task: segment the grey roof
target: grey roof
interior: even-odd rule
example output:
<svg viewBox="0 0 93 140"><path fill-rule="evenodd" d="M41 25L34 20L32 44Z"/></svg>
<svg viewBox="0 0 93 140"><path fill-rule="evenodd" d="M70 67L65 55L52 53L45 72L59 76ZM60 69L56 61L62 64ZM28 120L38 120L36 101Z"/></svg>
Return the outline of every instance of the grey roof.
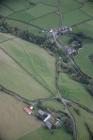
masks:
<svg viewBox="0 0 93 140"><path fill-rule="evenodd" d="M52 124L48 121L47 122L46 120L45 125L48 129L51 129L52 128Z"/></svg>
<svg viewBox="0 0 93 140"><path fill-rule="evenodd" d="M42 110L40 108L38 111L38 114L42 115L42 116L46 114L47 113Z"/></svg>

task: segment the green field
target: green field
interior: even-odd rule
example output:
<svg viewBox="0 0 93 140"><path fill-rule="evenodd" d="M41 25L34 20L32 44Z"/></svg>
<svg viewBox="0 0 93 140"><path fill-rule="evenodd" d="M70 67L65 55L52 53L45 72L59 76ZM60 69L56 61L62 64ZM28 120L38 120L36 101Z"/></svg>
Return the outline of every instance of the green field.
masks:
<svg viewBox="0 0 93 140"><path fill-rule="evenodd" d="M93 16L92 12L93 14L93 11L92 2L87 2L82 8L82 10L88 14L89 16Z"/></svg>
<svg viewBox="0 0 93 140"><path fill-rule="evenodd" d="M67 97L65 98L70 99L82 104L88 107L92 110L93 110L93 100L90 95L81 84L73 80L66 74L62 73L60 76L59 81L59 85L60 91L64 97Z"/></svg>
<svg viewBox="0 0 93 140"><path fill-rule="evenodd" d="M50 132L43 128L39 129L36 129L38 130L34 131L31 133L27 135L26 135L23 137L17 140L29 140L33 139L40 140L49 140L47 139L52 140L58 140L56 139L60 140L64 139L68 140L72 140L72 137L68 134L66 132L64 129L65 128L59 129L61 130L56 130L54 134L55 135L51 135L51 133L48 133Z"/></svg>
<svg viewBox="0 0 93 140"><path fill-rule="evenodd" d="M15 1L11 0L7 0L3 2L4 5L13 11L16 11L25 9L30 7L30 5L27 1L23 0L17 0Z"/></svg>
<svg viewBox="0 0 93 140"><path fill-rule="evenodd" d="M13 14L12 14L9 16L10 18L19 20L29 22L33 19L33 16L30 16L32 15L26 12L22 11L21 12L17 12Z"/></svg>
<svg viewBox="0 0 93 140"><path fill-rule="evenodd" d="M43 4L39 4L34 7L29 9L30 10L25 11L30 14L34 17L37 18L35 17L40 17L48 14L56 10L55 9L54 7L50 7ZM37 9L38 12L36 12Z"/></svg>
<svg viewBox="0 0 93 140"><path fill-rule="evenodd" d="M0 43L2 43L8 40L10 40L14 38L14 37L9 34L6 34L0 33Z"/></svg>
<svg viewBox="0 0 93 140"><path fill-rule="evenodd" d="M17 93L21 96L26 98L30 100L57 96L57 90L55 86L55 78L56 74L55 63L55 57L50 55L47 51L39 46L23 40L9 34L4 33L0 33L0 83L8 89L13 91ZM72 26L73 30L73 33L82 32L89 37L93 37L93 6L92 2L82 3L86 0L60 0L61 2L59 6L57 0L4 0L0 6L0 16L4 16L4 20L12 27L18 27L19 29L31 32L31 33L39 36L43 36L42 29L48 29L52 28L54 29L59 27L60 23L60 15L58 11L58 7L60 6L60 10L62 14L63 18L63 24L66 26ZM49 131L42 126L44 125L33 116L28 116L23 110L25 104L20 102L12 97L4 94L4 92L0 92L0 140L58 140L72 140L72 135L68 134L63 125L61 129L54 130L54 134L49 133ZM87 107L93 111L93 99L85 88L84 85L72 79L69 74L61 72L59 76L58 83L60 92L62 96L68 99L79 103ZM77 136L77 140L90 140L88 132L84 124L87 123L93 134L93 115L89 113L75 104L71 102L71 106L68 107L74 118L76 123ZM89 55L93 54L93 43L88 41L83 42L83 47L79 50L78 55L74 57L77 64L82 71L93 78L93 65L89 58ZM64 105L59 103L54 100L45 101L45 99L42 103L43 107L46 107L50 109L65 111ZM60 36L61 37L57 39L66 46L67 42L73 37L69 34ZM77 108L80 112L79 116L75 111Z"/></svg>
<svg viewBox="0 0 93 140"><path fill-rule="evenodd" d="M59 24L59 20L60 20L58 16L54 13L50 14L46 16L36 19L31 22L32 23L39 26L40 27L46 29L53 28L57 28ZM52 19L52 20L51 21L51 19Z"/></svg>
<svg viewBox="0 0 93 140"><path fill-rule="evenodd" d="M53 109L58 110L64 111L64 105L59 103L55 101L44 101L46 102L42 102L42 105L45 107Z"/></svg>
<svg viewBox="0 0 93 140"><path fill-rule="evenodd" d="M74 117L75 117L77 132L77 139L80 140L84 140L82 139L87 140L89 139L89 133L88 133L86 128L85 125L86 122L92 131L93 129L93 124L92 119L93 121L93 116L87 112L77 106L78 105L73 104L71 105L74 106L69 108L71 112L71 114L72 112ZM78 109L80 112L80 116L77 114L76 113L74 110L74 109Z"/></svg>
<svg viewBox="0 0 93 140"><path fill-rule="evenodd" d="M13 20L15 20L14 21L14 25L13 25L8 21L10 20L6 20L10 25L15 26L19 27L20 25L21 24L22 24L23 28L23 29L27 29L32 32L36 32L34 28L34 30L29 30L29 24L27 28L25 28L25 23L23 23L15 24L15 22L19 21L20 20L28 23L32 23L38 26L38 27L47 28L54 28L59 26L60 18L57 10L58 2L53 0L49 0L43 1L42 0L30 1L20 0L17 2L15 2L11 0L7 0L4 3L11 13L7 12L6 13L4 12L8 10L4 10L3 6L2 8L1 6L1 15L7 16ZM60 5L62 6L62 15L64 12L63 18L64 16L64 24L71 25L81 22L90 18L87 13L84 12L84 10L80 10L81 6L81 3L78 2L73 0L68 1L62 0L61 1ZM35 3L34 7L30 2ZM17 21L15 21L16 19ZM35 12L36 11L38 12Z"/></svg>
<svg viewBox="0 0 93 140"><path fill-rule="evenodd" d="M8 8L2 5L0 5L0 15L7 16L13 12Z"/></svg>
<svg viewBox="0 0 93 140"><path fill-rule="evenodd" d="M14 39L16 40L6 42L2 44L6 47L3 48L16 60L30 73L31 73L33 77L37 80L43 85L44 85L48 88L53 92L55 93L54 79L55 77L55 59L51 56L44 50L38 46L35 45L19 39Z"/></svg>
<svg viewBox="0 0 93 140"><path fill-rule="evenodd" d="M28 98L32 99L36 98L40 98L50 96L55 93L54 79L55 71L54 65L55 63L55 59L51 56L44 50L39 48L39 46L34 45L20 39L16 38L3 43L2 44L0 47L1 47L11 55L15 60L14 62L14 60L4 52L1 49L0 52L1 56L0 54L1 59L0 64L1 64L0 71L3 73L0 73L0 82L6 86L8 88L17 92L21 95ZM18 64L22 65L27 71L26 73ZM15 62L16 61L19 63L17 64L17 63ZM37 94L34 94L35 93Z"/></svg>
<svg viewBox="0 0 93 140"><path fill-rule="evenodd" d="M0 83L4 85L7 88L16 92L20 95L29 99L43 98L49 96L50 94L39 84L33 79L29 77L30 76L26 74L15 62L2 51L0 49L0 66L1 64L0 71Z"/></svg>
<svg viewBox="0 0 93 140"><path fill-rule="evenodd" d="M84 72L90 76L91 77L93 77L93 65L90 59L89 58L90 55L93 54L93 44L91 43L86 43L85 45L84 43L82 50L81 48L78 54L75 58L77 64L79 65L83 72Z"/></svg>

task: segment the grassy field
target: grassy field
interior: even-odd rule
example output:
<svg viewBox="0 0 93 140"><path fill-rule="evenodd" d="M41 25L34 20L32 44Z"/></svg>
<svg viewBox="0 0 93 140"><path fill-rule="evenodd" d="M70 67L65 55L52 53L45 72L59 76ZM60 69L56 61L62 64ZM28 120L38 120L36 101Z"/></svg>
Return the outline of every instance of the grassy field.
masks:
<svg viewBox="0 0 93 140"><path fill-rule="evenodd" d="M6 95L1 92L0 93L0 139L5 140L15 140L26 134L32 132L30 131L35 131L37 129L41 127L41 126L40 122L36 120L33 116L31 117L30 117L24 112L23 111L24 106L25 108L25 104L21 103L10 96Z"/></svg>
<svg viewBox="0 0 93 140"><path fill-rule="evenodd" d="M93 65L90 59L89 58L90 55L93 54L93 44L91 43L86 43L85 45L84 43L82 50L81 48L78 54L75 58L75 59L77 63L80 67L82 70L84 72L90 76L93 77Z"/></svg>
<svg viewBox="0 0 93 140"><path fill-rule="evenodd" d="M65 13L64 19L64 23L69 26L79 23L85 20L89 19L89 16L81 11L82 10L74 10L74 13L73 11L66 14Z"/></svg>
<svg viewBox="0 0 93 140"><path fill-rule="evenodd" d="M8 40L12 40L10 39L16 38L10 35L11 34L6 34L0 33L0 43L2 43Z"/></svg>
<svg viewBox="0 0 93 140"><path fill-rule="evenodd" d="M49 133L49 131L43 128L39 129L36 130L38 131L33 131L33 132L27 135L26 135L23 137L17 140L29 140L33 139L38 140L58 140L56 139L60 140L64 139L68 140L72 140L72 137L68 134L67 133L64 129L65 128L60 129L55 131L54 135L51 135L51 133Z"/></svg>
<svg viewBox="0 0 93 140"><path fill-rule="evenodd" d="M60 19L59 18L55 13L53 13L46 16L42 17L41 17L32 21L33 24L37 25L42 28L46 29L53 28L57 28L59 24ZM52 20L51 21L51 19L52 19Z"/></svg>
<svg viewBox="0 0 93 140"><path fill-rule="evenodd" d="M30 14L34 17L36 18L39 17L46 15L56 10L55 9L54 7L50 7L46 5L42 4L39 4L34 7L29 9L30 10L25 11ZM38 12L36 12L37 9Z"/></svg>
<svg viewBox="0 0 93 140"><path fill-rule="evenodd" d="M93 16L92 12L93 14L93 11L92 2L87 2L82 8L82 10L88 14L89 16Z"/></svg>
<svg viewBox="0 0 93 140"><path fill-rule="evenodd" d="M28 99L36 99L40 98L51 97L52 95L56 95L55 80L55 58L51 56L43 49L38 46L15 37L8 34L4 34L0 33L0 84L2 84L7 88L16 92L20 95ZM68 134L63 126L61 129L55 130L55 134L51 135L48 130L43 128L40 122L35 119L34 117L30 117L23 112L24 104L19 102L10 96L8 96L0 92L0 135L2 140L34 140L32 139L39 140L72 140L72 136ZM0 5L0 15L7 17L4 21L7 21L10 26L14 27L18 27L19 29L26 30L37 35L42 35L40 30L38 27L40 27L43 29L55 28L59 26L60 21L60 17L58 11L58 4L57 0L7 0L2 2ZM83 3L84 0L61 0L60 4L63 16L64 22L63 20L64 25L73 26L73 32L83 32L89 36L93 36L93 9L92 3L88 2L84 4ZM82 84L79 83L73 80L66 73L60 74L59 83L60 93L65 97L72 100L84 105L93 110L93 100ZM74 117L76 122L77 132L77 140L89 140L89 135L87 131L85 125L86 121L93 132L93 116L88 113L74 104L73 105L69 108ZM90 76L93 77L93 66L91 62L88 57L91 54L93 54L93 48L92 43L83 44L83 47L75 58L76 62L80 67L82 71L83 71ZM64 106L60 104L53 101L47 101L42 103L44 107L53 108L59 110L64 110ZM61 36L59 39L61 43L66 44L69 39L69 36ZM75 112L74 108L80 109L80 116ZM34 26L32 25L37 25L37 28Z"/></svg>
<svg viewBox="0 0 93 140"><path fill-rule="evenodd" d="M30 5L27 1L23 0L17 0L15 1L11 0L7 0L2 3L7 7L9 8L7 9L11 9L14 13L14 11L22 10L30 7Z"/></svg>
<svg viewBox="0 0 93 140"><path fill-rule="evenodd" d="M58 2L53 0L48 0L44 1L42 0L30 1L20 0L17 2L15 2L11 0L5 0L7 1L3 3L5 4L4 6L9 9L10 13L9 12L5 13L6 10L3 10L3 8L1 8L2 12L1 11L1 15L8 16L8 17L16 20L20 20L24 21L28 23L32 23L36 25L45 29L46 28L55 28L59 26L60 16L59 18L58 9ZM82 11L79 9L83 6L80 5L82 4L77 1L72 0L68 1L62 0L61 1L60 5L62 6L62 15L64 12L63 18L64 16L64 24L70 25L75 24L78 22L81 22L89 18L90 18L87 13L84 12L86 11ZM10 24L9 20L6 20L10 25L19 27L20 25L21 24L22 24L24 30L25 28L25 24L23 23L18 23L20 24L15 24L16 21L14 21L14 24L15 25ZM35 29L34 27L34 30L28 30L34 33ZM30 2L35 3L34 7ZM38 12L35 12L36 11Z"/></svg>
<svg viewBox="0 0 93 140"><path fill-rule="evenodd" d="M17 39L3 43L4 49L16 60L30 73L32 74L32 78L33 77L37 80L43 85L44 85L48 88L53 92L55 93L54 79L55 77L55 59L51 56L44 50L38 46L35 45L22 40L17 38Z"/></svg>
<svg viewBox="0 0 93 140"><path fill-rule="evenodd" d="M7 16L13 12L8 8L2 5L0 5L0 15Z"/></svg>
<svg viewBox="0 0 93 140"><path fill-rule="evenodd" d="M92 123L93 118L92 114L90 114L77 106L78 105L72 104L72 107L69 108L74 117L76 122L77 134L77 139L80 140L84 140L82 139L87 140L89 139L89 134L85 126L85 123L87 123L91 130L92 132L93 128L93 121ZM80 113L80 117L74 110L74 109L78 109Z"/></svg>
<svg viewBox="0 0 93 140"><path fill-rule="evenodd" d="M27 98L27 99L31 99L42 98L50 96L50 93L45 90L39 83L35 81L32 77L30 79L29 75L26 74L14 61L1 50L0 51L0 83L2 84L7 88L16 92L20 95Z"/></svg>
<svg viewBox="0 0 93 140"><path fill-rule="evenodd" d="M89 20L91 21L88 21L84 23L78 25L73 28L73 31L76 32L82 32L86 34L86 35L91 37L92 35L93 37L93 20Z"/></svg>
<svg viewBox="0 0 93 140"><path fill-rule="evenodd" d="M59 103L55 101L44 101L46 102L42 102L42 105L45 107L53 109L58 110L64 111L64 105Z"/></svg>
<svg viewBox="0 0 93 140"><path fill-rule="evenodd" d="M0 66L1 64L0 71L1 71L0 76L0 82L6 86L8 88L17 92L21 95L28 98L32 99L36 98L40 98L47 97L53 95L49 92L53 92L51 93L55 94L55 90L56 90L54 85L55 71L55 59L51 56L44 50L35 45L29 43L20 39L16 38L15 39L6 41L7 42L3 42L0 46L1 47L11 55L15 60L15 61L3 51L1 49L0 52ZM23 71L25 70L20 67L20 64L25 68L27 72ZM2 35L3 40L5 36L5 40L6 39L6 35ZM16 62L17 60L18 64ZM30 72L30 76L29 74ZM34 94L35 93L37 94Z"/></svg>
<svg viewBox="0 0 93 140"><path fill-rule="evenodd" d="M27 21L25 22L30 22L34 17L30 14L26 12L22 11L21 12L17 12L13 14L12 13L9 17L16 20L16 19L18 20Z"/></svg>
<svg viewBox="0 0 93 140"><path fill-rule="evenodd" d="M60 76L59 81L59 85L60 91L64 97L68 98L69 99L73 100L77 102L87 106L88 107L92 110L93 110L93 100L90 95L81 84L73 80L66 74L62 73Z"/></svg>

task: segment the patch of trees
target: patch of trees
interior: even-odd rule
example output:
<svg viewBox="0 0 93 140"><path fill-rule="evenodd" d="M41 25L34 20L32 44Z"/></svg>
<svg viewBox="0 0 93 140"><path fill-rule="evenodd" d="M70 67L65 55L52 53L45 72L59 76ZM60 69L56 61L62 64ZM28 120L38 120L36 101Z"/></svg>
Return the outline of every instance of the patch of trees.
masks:
<svg viewBox="0 0 93 140"><path fill-rule="evenodd" d="M73 124L72 120L68 117L66 117L64 121L64 125L66 129L67 132L71 134L73 134Z"/></svg>
<svg viewBox="0 0 93 140"><path fill-rule="evenodd" d="M44 48L49 50L51 52L56 55L58 54L60 56L65 56L64 52L60 49L57 49L57 47L55 43L54 42L52 43L51 41L47 40L45 36L44 37L42 36L35 35L32 33L26 30L22 30L16 27L10 27L7 22L3 21L5 22L2 21L0 24L0 32L7 33L11 33L11 34L21 38L32 43L38 44L40 46Z"/></svg>
<svg viewBox="0 0 93 140"><path fill-rule="evenodd" d="M93 95L93 80L91 80L93 79L89 80L89 83L86 87L86 88L89 92L92 97Z"/></svg>
<svg viewBox="0 0 93 140"><path fill-rule="evenodd" d="M68 44L72 46L74 49L79 50L80 47L81 49L83 45L83 41L84 42L88 41L86 42L91 41L93 42L93 38L89 36L88 36L82 32L77 32L79 33L72 33L71 36L72 36L68 42Z"/></svg>
<svg viewBox="0 0 93 140"><path fill-rule="evenodd" d="M89 58L92 63L93 63L93 54L89 55Z"/></svg>
<svg viewBox="0 0 93 140"><path fill-rule="evenodd" d="M11 33L11 34L21 38L30 42L41 45L41 43L42 45L44 41L45 43L46 38L44 37L37 36L27 31L24 31L16 27L11 27L6 23L8 22L1 22L0 25L0 31L4 33Z"/></svg>

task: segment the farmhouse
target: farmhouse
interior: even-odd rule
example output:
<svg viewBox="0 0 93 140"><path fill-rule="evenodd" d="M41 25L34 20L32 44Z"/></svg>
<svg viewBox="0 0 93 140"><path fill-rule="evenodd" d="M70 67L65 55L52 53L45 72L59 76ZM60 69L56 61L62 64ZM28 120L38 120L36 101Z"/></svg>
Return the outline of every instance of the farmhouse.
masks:
<svg viewBox="0 0 93 140"><path fill-rule="evenodd" d="M46 112L48 111L44 111L40 109L37 111L37 117L41 120L43 121L45 127L49 129L49 130L52 129L60 128L62 126L62 122L61 118L58 118L56 114L56 113L51 112L51 113Z"/></svg>
<svg viewBox="0 0 93 140"><path fill-rule="evenodd" d="M70 55L74 54L76 52L76 48L75 50L74 48L69 46L65 46L66 53Z"/></svg>

